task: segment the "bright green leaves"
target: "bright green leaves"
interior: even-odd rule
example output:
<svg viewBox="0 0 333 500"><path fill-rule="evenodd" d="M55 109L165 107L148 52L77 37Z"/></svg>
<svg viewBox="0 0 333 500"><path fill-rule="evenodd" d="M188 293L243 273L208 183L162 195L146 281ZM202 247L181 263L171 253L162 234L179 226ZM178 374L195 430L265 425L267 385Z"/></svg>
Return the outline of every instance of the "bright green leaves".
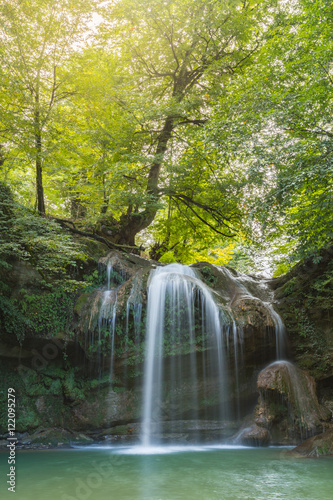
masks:
<svg viewBox="0 0 333 500"><path fill-rule="evenodd" d="M36 171L37 179L36 183L38 204L38 211L44 212L42 172L44 168L51 159L55 144L52 140L54 133L54 115L58 112L59 103L65 101L72 95L73 89L68 80L66 73L66 65L74 51L75 44L83 43L82 37L84 30L87 35L87 22L91 14L91 7L94 2L79 0L56 2L48 0L39 0L32 2L23 2L16 0L0 0L0 38L5 42L0 49L0 64L4 83L0 95L0 140L4 142L10 153L4 165L5 174L14 180L18 169L31 176L34 168Z"/></svg>
<svg viewBox="0 0 333 500"><path fill-rule="evenodd" d="M271 245L271 249L267 250L273 260L280 258L289 259L290 253L294 259L317 253L321 247L332 244L332 137L332 117L333 113L331 63L333 54L331 6L329 2L309 2L304 0L290 4L283 3L268 27L263 46L256 59L255 64L229 86L229 90L219 100L207 128L207 137L221 150L226 149L232 169L238 176L241 169L246 179L242 195L243 205L247 214L248 233L256 243L260 242L265 247Z"/></svg>

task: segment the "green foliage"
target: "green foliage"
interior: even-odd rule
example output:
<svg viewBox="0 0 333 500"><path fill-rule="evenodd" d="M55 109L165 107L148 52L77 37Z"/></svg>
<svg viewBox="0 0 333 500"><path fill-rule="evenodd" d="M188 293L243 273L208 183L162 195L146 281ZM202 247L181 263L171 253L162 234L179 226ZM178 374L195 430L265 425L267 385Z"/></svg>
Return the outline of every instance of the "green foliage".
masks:
<svg viewBox="0 0 333 500"><path fill-rule="evenodd" d="M246 73L235 80L229 93L220 98L208 128L211 140L221 149L227 143L228 160L238 172L237 165L241 163L247 178L246 187L242 196L247 215L248 232L252 239L270 243L272 247L271 256L279 254L281 264L277 274L286 271L289 265L308 256L317 257L321 248L331 245L333 233L332 228L332 125L331 61L332 57L332 4L327 0L316 2L300 0L294 3L281 3L264 37L265 41L255 63ZM291 254L294 261L289 262L285 257Z"/></svg>
<svg viewBox="0 0 333 500"><path fill-rule="evenodd" d="M5 178L9 178L30 202L32 197L33 186L27 182L26 175L36 178L37 204L39 213L45 213L42 174L44 168L52 164L53 151L57 148L60 131L55 122L55 117L59 117L59 104L67 100L74 90L67 74L70 55L75 52L74 45L82 42L83 33L87 31L87 22L91 17L94 0L64 0L57 2L50 0L35 0L31 2L23 2L16 0L0 0L0 36L3 41L0 52L1 79L3 83L0 94L0 140L6 144L6 150L10 151L3 166Z"/></svg>
<svg viewBox="0 0 333 500"><path fill-rule="evenodd" d="M320 304L321 309L329 311L332 307L333 299L333 273L332 264L330 264L328 270L323 274L318 277L311 285L310 291L306 294L309 301L309 305L316 304Z"/></svg>
<svg viewBox="0 0 333 500"><path fill-rule="evenodd" d="M293 293L294 291L295 286L297 283L297 278L295 275L295 277L290 279L284 287L283 289L284 295L289 295Z"/></svg>
<svg viewBox="0 0 333 500"><path fill-rule="evenodd" d="M97 269L90 274L88 275L84 275L83 278L86 284L84 290L86 292L90 292L99 287L105 285L106 279L105 273L100 273Z"/></svg>
<svg viewBox="0 0 333 500"><path fill-rule="evenodd" d="M299 307L293 309L297 323L298 327L298 332L301 337L314 341L313 343L318 344L316 337L316 329L314 325L310 319L304 307ZM321 339L323 337L320 335L317 336Z"/></svg>
<svg viewBox="0 0 333 500"><path fill-rule="evenodd" d="M20 309L29 322L29 330L34 333L40 335L51 335L55 336L59 333L68 333L72 319L75 299L75 295L68 292L62 288L58 288L53 291L40 294L32 294L22 289L19 305Z"/></svg>
<svg viewBox="0 0 333 500"><path fill-rule="evenodd" d="M321 302L319 297L314 300L309 299L309 295L312 293L310 288L309 293L305 292L291 308L291 315L287 320L286 325L290 332L294 332L300 337L297 341L297 351L298 363L300 367L310 370L315 377L324 373L330 368L330 356L328 346L327 335L320 325L316 324L312 318L312 314L321 310Z"/></svg>
<svg viewBox="0 0 333 500"><path fill-rule="evenodd" d="M15 336L21 344L24 339L26 330L30 328L31 324L29 320L22 312L18 306L9 298L4 295L2 295L0 290L0 315L1 333L6 335ZM7 289L7 295L9 292ZM2 284L0 281L0 285Z"/></svg>
<svg viewBox="0 0 333 500"><path fill-rule="evenodd" d="M63 381L63 385L64 397L77 401L85 399L85 395L83 389L83 385L80 379L75 379L75 368L71 368L70 370L66 370L66 375Z"/></svg>
<svg viewBox="0 0 333 500"><path fill-rule="evenodd" d="M21 342L27 330L39 334L56 334L62 331L68 331L73 307L75 294L78 288L82 287L82 283L72 279L70 273L77 268L78 262L86 259L79 246L57 223L41 217L28 208L16 203L8 186L0 183L0 303L1 332L6 334L13 335ZM30 290L21 290L19 300L11 298L12 291L11 274L13 263L18 261L25 262L38 272L41 278L35 273L35 286L38 291Z"/></svg>
<svg viewBox="0 0 333 500"><path fill-rule="evenodd" d="M15 202L8 186L0 182L0 266L8 268L12 259L26 261L33 265L43 278L47 280L64 278L67 274L70 266L76 266L77 261L86 259L79 245L75 243L69 234L65 233L56 222L41 217L36 213L20 204Z"/></svg>

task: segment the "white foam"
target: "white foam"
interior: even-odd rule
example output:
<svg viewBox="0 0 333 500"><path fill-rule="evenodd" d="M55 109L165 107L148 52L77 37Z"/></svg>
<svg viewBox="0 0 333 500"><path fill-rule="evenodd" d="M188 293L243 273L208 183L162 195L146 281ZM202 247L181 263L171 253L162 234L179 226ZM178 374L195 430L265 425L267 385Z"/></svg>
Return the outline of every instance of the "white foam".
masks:
<svg viewBox="0 0 333 500"><path fill-rule="evenodd" d="M127 446L107 445L95 445L79 446L73 445L73 448L83 450L99 450L103 451L110 450L115 454L128 455L160 455L164 454L187 453L204 452L216 450L244 450L254 448L249 446L230 444L223 444L215 443L217 444L195 445L152 445L148 446L140 445Z"/></svg>

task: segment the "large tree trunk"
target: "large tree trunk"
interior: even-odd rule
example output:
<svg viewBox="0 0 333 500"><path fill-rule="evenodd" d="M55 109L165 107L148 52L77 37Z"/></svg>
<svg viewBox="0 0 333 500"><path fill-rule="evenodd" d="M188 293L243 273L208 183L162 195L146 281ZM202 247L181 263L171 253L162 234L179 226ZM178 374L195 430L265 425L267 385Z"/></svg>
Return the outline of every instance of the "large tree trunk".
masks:
<svg viewBox="0 0 333 500"><path fill-rule="evenodd" d="M42 150L41 135L40 133L35 136L36 152L36 187L37 207L39 214L44 215L45 213L45 207L43 190L42 169L42 161L41 156Z"/></svg>
<svg viewBox="0 0 333 500"><path fill-rule="evenodd" d="M4 145L0 144L0 165L1 167L4 163L6 159L6 158L3 151L3 146Z"/></svg>
<svg viewBox="0 0 333 500"><path fill-rule="evenodd" d="M39 214L44 215L45 213L45 208L43 188L42 169L42 137L40 120L39 101L39 95L38 90L35 97L34 130L35 128L35 152L36 174L36 191L37 207Z"/></svg>
<svg viewBox="0 0 333 500"><path fill-rule="evenodd" d="M158 210L159 190L158 182L162 164L167 150L169 140L172 136L172 132L174 127L174 119L171 117L167 117L162 130L159 136L154 158L149 171L146 193L150 195L150 200L145 209L141 212L133 212L127 216L123 216L123 220L124 222L118 234L117 241L121 244L125 244L133 246L135 243L135 238L136 234L145 229L152 223Z"/></svg>

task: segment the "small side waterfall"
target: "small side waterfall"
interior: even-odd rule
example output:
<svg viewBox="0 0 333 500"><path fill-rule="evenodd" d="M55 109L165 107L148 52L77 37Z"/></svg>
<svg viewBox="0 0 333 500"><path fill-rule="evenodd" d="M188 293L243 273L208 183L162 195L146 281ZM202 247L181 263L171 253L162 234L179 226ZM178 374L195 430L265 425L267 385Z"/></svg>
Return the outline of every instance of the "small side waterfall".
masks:
<svg viewBox="0 0 333 500"><path fill-rule="evenodd" d="M216 268L230 280L234 285L234 295L233 299L248 299L260 302L268 312L273 321L276 339L276 360L284 359L286 355L286 334L284 325L280 316L275 310L272 304L273 298L273 294L264 280L257 280L247 275L236 272L232 273L228 268L224 267L223 268L216 266Z"/></svg>
<svg viewBox="0 0 333 500"><path fill-rule="evenodd" d="M162 418L164 385L169 385L171 407L177 405L177 389L182 383L182 377L185 370L190 370L191 389L193 396L192 407L190 412L192 419L197 418L200 405L197 386L199 378L196 348L198 343L210 345L210 362L202 362L203 393L207 388L209 373L213 368L218 374L215 390L217 397L218 419L226 418L226 410L223 405L223 401L226 397L226 382L227 374L225 364L225 357L223 336L223 313L216 303L210 290L201 282L192 268L178 264L171 264L164 267L160 267L154 270L151 276L148 291L147 323L146 334L146 352L143 405L143 420L142 441L144 446L149 446L152 441L152 434L160 435ZM164 376L164 358L168 347L172 351L181 353L186 346L190 352L188 366L182 366L181 355L176 362L171 363L171 380L167 381Z"/></svg>
<svg viewBox="0 0 333 500"><path fill-rule="evenodd" d="M112 283L111 279L112 273L112 264L108 261L107 268L107 289L103 292L101 305L99 310L98 327L99 336L98 341L99 372L101 376L101 348L103 340L103 336L102 333L104 328L108 332L111 338L110 361L110 382L112 382L113 376L114 354L114 350L116 327L117 299L117 287L111 288ZM104 336L105 338L105 331Z"/></svg>
<svg viewBox="0 0 333 500"><path fill-rule="evenodd" d="M130 312L132 311L134 325L134 329L135 343L137 348L140 341L141 328L142 308L143 308L142 301L142 281L135 275L133 282L130 293L127 300L126 307L126 335L128 340L129 334L129 326Z"/></svg>

